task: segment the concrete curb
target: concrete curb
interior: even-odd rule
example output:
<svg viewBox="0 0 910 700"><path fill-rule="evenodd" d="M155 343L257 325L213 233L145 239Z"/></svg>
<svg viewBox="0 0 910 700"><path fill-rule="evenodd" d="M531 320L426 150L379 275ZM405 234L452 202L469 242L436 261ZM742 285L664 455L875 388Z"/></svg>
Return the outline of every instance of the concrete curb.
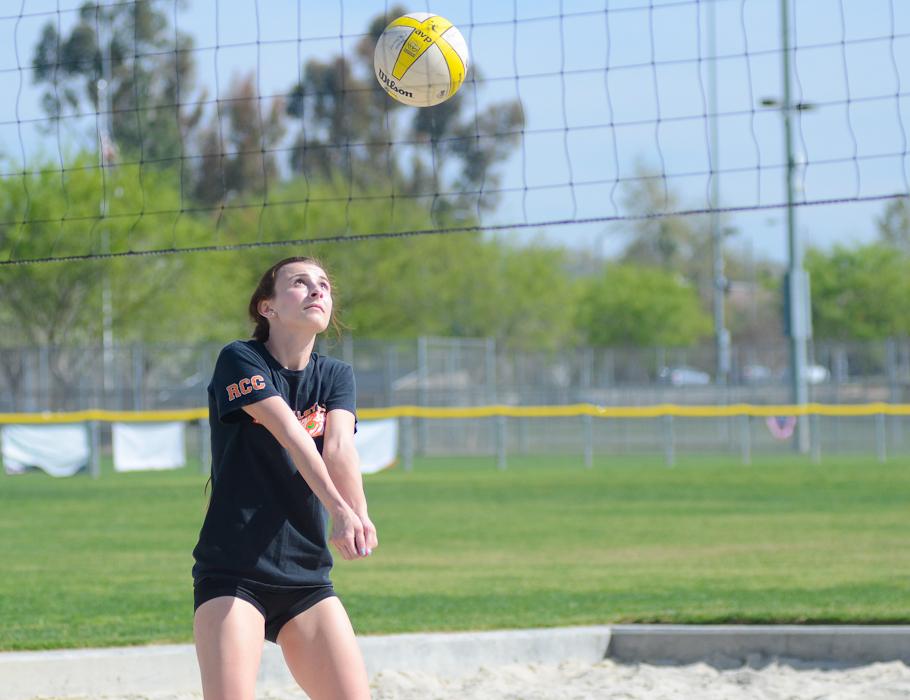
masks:
<svg viewBox="0 0 910 700"><path fill-rule="evenodd" d="M371 677L383 670L413 671L452 676L467 674L480 668L516 663L557 664L568 660L592 664L608 657L622 662L683 663L722 658L729 662L743 662L752 654L848 664L898 660L910 664L910 626L733 626L619 625L609 626L433 634L407 634L359 638ZM200 684L193 645L169 645L127 648L0 653L0 700L31 700L38 697L89 696L199 692ZM277 646L266 643L259 675L259 690L294 685Z"/></svg>
<svg viewBox="0 0 910 700"><path fill-rule="evenodd" d="M910 626L869 626L723 625L700 626L676 625L617 625L611 627L611 640L607 656L618 661L629 662L686 664L721 656L733 661L744 661L751 655L848 664L863 664L896 660L910 663Z"/></svg>

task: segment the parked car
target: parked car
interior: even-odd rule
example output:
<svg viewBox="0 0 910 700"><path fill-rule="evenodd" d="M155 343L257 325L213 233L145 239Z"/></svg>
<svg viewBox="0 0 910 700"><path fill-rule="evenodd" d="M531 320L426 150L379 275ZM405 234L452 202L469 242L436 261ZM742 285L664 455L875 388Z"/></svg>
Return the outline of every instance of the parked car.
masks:
<svg viewBox="0 0 910 700"><path fill-rule="evenodd" d="M743 367L742 372L742 378L744 383L751 384L759 384L773 381L774 375L771 369L766 366L758 364L748 364Z"/></svg>
<svg viewBox="0 0 910 700"><path fill-rule="evenodd" d="M806 366L804 373L805 379L808 384L822 384L830 379L830 372L825 366L816 364L811 364ZM789 382L791 374L789 368L782 373L781 378L782 381Z"/></svg>
<svg viewBox="0 0 910 700"><path fill-rule="evenodd" d="M711 383L711 378L708 373L692 367L684 366L679 366L675 367L661 367L658 373L658 381L676 386L697 385L707 385Z"/></svg>
<svg viewBox="0 0 910 700"><path fill-rule="evenodd" d="M817 365L807 365L805 372L806 381L810 384L818 384L826 382L830 379L830 372L825 366L815 364Z"/></svg>

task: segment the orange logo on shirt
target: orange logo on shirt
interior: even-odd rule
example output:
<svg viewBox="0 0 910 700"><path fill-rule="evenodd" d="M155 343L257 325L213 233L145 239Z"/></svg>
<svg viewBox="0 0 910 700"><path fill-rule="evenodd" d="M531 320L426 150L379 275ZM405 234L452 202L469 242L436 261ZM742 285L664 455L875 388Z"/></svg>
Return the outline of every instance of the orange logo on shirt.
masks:
<svg viewBox="0 0 910 700"><path fill-rule="evenodd" d="M312 438L324 435L326 416L326 409L317 403L302 413L299 411L295 411L296 416L307 432Z"/></svg>
<svg viewBox="0 0 910 700"><path fill-rule="evenodd" d="M232 401L241 396L250 394L253 390L260 390L266 387L263 376L259 375L255 375L249 378L242 378L239 382L228 385L226 388L228 395L228 400Z"/></svg>

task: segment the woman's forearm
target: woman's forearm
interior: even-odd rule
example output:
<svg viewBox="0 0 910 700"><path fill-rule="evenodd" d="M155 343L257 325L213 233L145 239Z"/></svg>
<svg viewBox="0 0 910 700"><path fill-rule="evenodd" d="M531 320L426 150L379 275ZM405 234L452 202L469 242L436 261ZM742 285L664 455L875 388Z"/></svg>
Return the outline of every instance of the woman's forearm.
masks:
<svg viewBox="0 0 910 700"><path fill-rule="evenodd" d="M359 457L353 443L349 442L335 447L324 446L323 456L329 475L343 498L352 509L359 515L367 514L367 505L359 462Z"/></svg>
<svg viewBox="0 0 910 700"><path fill-rule="evenodd" d="M339 486L308 434L298 440L291 439L287 448L298 471L325 507L331 513L350 505L350 501ZM305 444L308 439L309 445Z"/></svg>

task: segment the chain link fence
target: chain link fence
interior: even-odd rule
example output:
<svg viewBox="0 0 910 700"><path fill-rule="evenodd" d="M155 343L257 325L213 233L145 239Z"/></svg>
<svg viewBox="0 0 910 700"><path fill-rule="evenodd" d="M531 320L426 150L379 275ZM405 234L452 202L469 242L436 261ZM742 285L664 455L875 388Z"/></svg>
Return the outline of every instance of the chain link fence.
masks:
<svg viewBox="0 0 910 700"><path fill-rule="evenodd" d="M789 404L787 348L784 343L733 348L730 381L722 385L713 382L714 346L686 348L571 348L552 353L524 351L499 346L491 339L424 337L408 341L383 341L349 338L317 348L351 363L355 367L360 408L396 406L558 405L588 403L603 406L642 406L666 403L688 405ZM31 413L87 409L136 410L195 408L206 405L206 389L221 345L133 345L86 347L0 348L0 413ZM585 455L653 452L664 454L670 462L678 453L727 452L750 458L751 454L792 451L790 441L774 437L764 419L735 416L719 418L570 418L402 419L403 450L410 455L493 455L555 453ZM877 342L817 343L811 349L810 401L824 404L907 403L910 397L910 339ZM874 453L883 456L908 450L904 416L814 417L807 418L813 453Z"/></svg>

